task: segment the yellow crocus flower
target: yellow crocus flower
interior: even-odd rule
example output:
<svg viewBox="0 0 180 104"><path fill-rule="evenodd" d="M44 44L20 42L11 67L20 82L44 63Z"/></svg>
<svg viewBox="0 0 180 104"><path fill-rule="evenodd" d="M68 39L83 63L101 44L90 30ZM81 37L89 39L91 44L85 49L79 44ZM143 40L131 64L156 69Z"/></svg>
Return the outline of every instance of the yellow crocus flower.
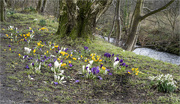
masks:
<svg viewBox="0 0 180 104"><path fill-rule="evenodd" d="M34 49L33 52L34 53L37 51Z"/></svg>
<svg viewBox="0 0 180 104"><path fill-rule="evenodd" d="M76 58L73 58L73 60L76 60Z"/></svg>
<svg viewBox="0 0 180 104"><path fill-rule="evenodd" d="M107 68L103 66L102 65L102 69L105 70Z"/></svg>

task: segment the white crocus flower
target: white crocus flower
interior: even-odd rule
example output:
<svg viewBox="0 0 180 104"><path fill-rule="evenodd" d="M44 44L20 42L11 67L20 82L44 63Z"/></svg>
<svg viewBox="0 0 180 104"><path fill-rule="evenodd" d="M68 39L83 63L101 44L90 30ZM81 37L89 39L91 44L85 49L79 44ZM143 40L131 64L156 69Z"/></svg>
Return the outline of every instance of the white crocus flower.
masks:
<svg viewBox="0 0 180 104"><path fill-rule="evenodd" d="M54 63L54 68L60 68L61 67L61 63L60 63L56 60Z"/></svg>
<svg viewBox="0 0 180 104"><path fill-rule="evenodd" d="M60 50L57 52L60 53L62 51Z"/></svg>
<svg viewBox="0 0 180 104"><path fill-rule="evenodd" d="M114 57L114 61L118 58Z"/></svg>
<svg viewBox="0 0 180 104"><path fill-rule="evenodd" d="M115 61L113 65L114 68L118 65L119 61Z"/></svg>
<svg viewBox="0 0 180 104"><path fill-rule="evenodd" d="M93 64L93 60L92 60L90 61L89 62L91 66Z"/></svg>
<svg viewBox="0 0 180 104"><path fill-rule="evenodd" d="M56 56L51 54L50 57L51 57L55 58Z"/></svg>
<svg viewBox="0 0 180 104"><path fill-rule="evenodd" d="M36 79L32 78L29 74L28 77L30 80L34 80Z"/></svg>
<svg viewBox="0 0 180 104"><path fill-rule="evenodd" d="M82 68L82 72L85 72L85 65L83 65Z"/></svg>
<svg viewBox="0 0 180 104"><path fill-rule="evenodd" d="M25 53L29 54L31 50L30 48L26 47L24 47Z"/></svg>
<svg viewBox="0 0 180 104"><path fill-rule="evenodd" d="M36 73L40 73L41 72L40 68L41 70L41 61L38 67L35 67L35 71Z"/></svg>
<svg viewBox="0 0 180 104"><path fill-rule="evenodd" d="M89 72L91 72L90 68L88 66L87 71L89 75Z"/></svg>
<svg viewBox="0 0 180 104"><path fill-rule="evenodd" d="M85 66L88 67L88 68L92 66L89 64Z"/></svg>

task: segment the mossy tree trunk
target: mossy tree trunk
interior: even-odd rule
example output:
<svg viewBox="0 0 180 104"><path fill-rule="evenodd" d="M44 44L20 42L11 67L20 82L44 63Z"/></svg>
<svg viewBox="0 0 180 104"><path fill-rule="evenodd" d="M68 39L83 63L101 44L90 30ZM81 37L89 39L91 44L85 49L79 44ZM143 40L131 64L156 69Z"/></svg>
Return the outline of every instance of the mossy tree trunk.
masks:
<svg viewBox="0 0 180 104"><path fill-rule="evenodd" d="M101 0L91 1L93 0L59 0L60 9L59 24L58 29L56 33L56 35L60 35L61 39L62 38L66 36L73 38L71 39L79 38L79 37L87 39L92 36L93 31L94 32L96 25L97 22L101 15L106 11L110 4L111 4L112 0L103 1Z"/></svg>
<svg viewBox="0 0 180 104"><path fill-rule="evenodd" d="M137 32L139 27L140 22L149 16L161 11L161 10L165 9L176 0L172 0L162 7L153 11L150 12L142 16L141 15L142 5L144 0L137 0L136 6L133 14L132 20L131 24L132 22L131 26L127 42L126 43L126 50L128 51L132 51L137 41L138 36Z"/></svg>
<svg viewBox="0 0 180 104"><path fill-rule="evenodd" d="M116 21L116 26L117 24L116 29L116 46L119 46L119 44L121 37L121 25L120 12L120 0L117 0L116 9L117 7L116 13L117 11L116 16L117 16Z"/></svg>
<svg viewBox="0 0 180 104"><path fill-rule="evenodd" d="M42 0L39 0L38 3L37 8L36 6L36 11L39 13L41 9L42 4Z"/></svg>
<svg viewBox="0 0 180 104"><path fill-rule="evenodd" d="M6 7L5 9L6 5L6 4L5 0L1 0L0 3L0 10L1 14L0 12L1 17L0 15L0 21L3 22L5 21L6 17L5 13L6 11Z"/></svg>
<svg viewBox="0 0 180 104"><path fill-rule="evenodd" d="M44 0L41 8L41 13L44 13L45 7L46 9L46 4L47 0Z"/></svg>

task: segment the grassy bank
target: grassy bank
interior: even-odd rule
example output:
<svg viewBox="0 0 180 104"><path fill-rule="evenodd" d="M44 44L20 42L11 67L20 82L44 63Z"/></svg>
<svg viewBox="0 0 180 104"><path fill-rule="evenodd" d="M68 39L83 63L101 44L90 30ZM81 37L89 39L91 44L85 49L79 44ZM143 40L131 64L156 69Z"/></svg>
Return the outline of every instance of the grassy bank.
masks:
<svg viewBox="0 0 180 104"><path fill-rule="evenodd" d="M8 15L8 19L7 22L1 23L1 29L0 33L4 36L1 39L1 58L2 62L5 66L5 72L3 73L7 77L2 81L9 90L10 88L9 92L17 92L23 94L20 99L14 98L20 102L41 103L113 103L178 103L180 98L178 89L171 93L164 93L160 92L155 88L150 86L148 77L161 74L171 74L176 81L179 89L180 86L180 78L179 73L180 66L175 65L156 60L148 57L137 55L131 52L124 51L120 48L113 45L97 37L89 43L85 42L81 39L72 40L67 38L65 39L56 39L59 37L54 35L57 29L58 24L53 17L43 16L36 14L26 14L16 13L12 15ZM102 79L102 81L99 77L91 78L86 78L86 75L79 74L82 70L82 66L88 64L88 62L92 60L91 54L96 54L97 60L99 61L92 63L95 67L103 63L104 67L111 71L106 74L98 74ZM54 64L54 59L59 61L67 65L61 66L61 70L64 70L63 76L65 77L64 81L67 83L59 84L61 83L56 84L54 78L54 73L51 69ZM115 55L124 61L127 66L126 71L130 70L132 74L125 74L125 76L121 76L114 72L112 60L114 60ZM37 61L37 59L43 64L39 73L34 67L30 66ZM27 37L27 41L24 40L23 34L28 34L29 31L34 36L28 45L28 41L29 37ZM63 53L57 53L57 44L59 48L65 47L67 50L64 57ZM10 33L18 34L16 41L9 39ZM132 68L137 68L141 72L137 75L133 75ZM33 50L28 54L24 53L24 47L28 47ZM103 56L106 53L114 54L114 56L109 59ZM15 26L12 30L7 28L11 25ZM49 57L51 54L57 56L54 58ZM16 26L18 28L19 34L15 29ZM25 54L29 56L28 58L24 58ZM84 46L88 47L88 50L84 49ZM46 60L45 56L50 58ZM128 80L128 82L124 82L123 80ZM101 68L100 72L104 70ZM72 57L71 52L73 52ZM50 64L51 62L52 66Z"/></svg>

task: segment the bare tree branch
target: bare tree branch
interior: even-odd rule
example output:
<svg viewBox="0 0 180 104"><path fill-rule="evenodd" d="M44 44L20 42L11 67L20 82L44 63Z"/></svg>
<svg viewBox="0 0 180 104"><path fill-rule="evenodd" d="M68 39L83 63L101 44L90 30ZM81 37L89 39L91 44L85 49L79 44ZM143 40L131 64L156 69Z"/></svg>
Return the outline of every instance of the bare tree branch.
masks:
<svg viewBox="0 0 180 104"><path fill-rule="evenodd" d="M158 12L165 9L175 1L176 0L171 0L171 1L162 7L147 14L143 16L142 15L140 20L142 20L149 16Z"/></svg>

